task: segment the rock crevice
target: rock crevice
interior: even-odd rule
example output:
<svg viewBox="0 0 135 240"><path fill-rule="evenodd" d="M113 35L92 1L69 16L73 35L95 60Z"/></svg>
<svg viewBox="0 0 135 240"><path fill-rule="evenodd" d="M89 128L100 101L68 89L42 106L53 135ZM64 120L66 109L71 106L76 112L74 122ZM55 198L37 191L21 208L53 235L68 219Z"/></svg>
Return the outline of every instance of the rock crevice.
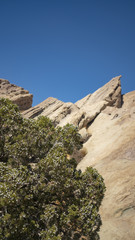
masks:
<svg viewBox="0 0 135 240"><path fill-rule="evenodd" d="M83 148L80 152L75 153L78 163L78 169L85 170L88 166L92 166L98 170L105 180L106 190L105 196L100 211L103 224L100 231L100 240L118 240L135 240L135 230L134 226L135 220L135 144L135 91L122 95L121 94L121 85L120 76L114 78L98 90L73 104L74 103L65 103L55 98L49 98L36 106L27 108L22 113L25 118L36 118L39 116L46 116L53 120L56 125L63 126L68 123L73 124L79 128L79 131L82 136ZM30 97L29 92L10 83L6 80L0 79L0 96L7 97L14 101L14 97L17 96L21 101L21 96ZM21 105L18 99L17 103L22 111Z"/></svg>

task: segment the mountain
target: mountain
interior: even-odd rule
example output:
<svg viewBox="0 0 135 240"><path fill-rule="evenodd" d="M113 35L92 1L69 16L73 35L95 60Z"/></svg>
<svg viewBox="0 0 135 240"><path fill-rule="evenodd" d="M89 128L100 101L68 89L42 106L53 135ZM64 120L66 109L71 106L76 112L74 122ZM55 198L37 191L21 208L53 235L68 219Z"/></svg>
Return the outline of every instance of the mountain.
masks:
<svg viewBox="0 0 135 240"><path fill-rule="evenodd" d="M71 123L78 126L80 134L82 135L83 143L83 149L78 153L76 155L78 162L78 168L84 171L88 166L92 166L98 170L105 180L106 190L105 196L100 209L100 212L103 224L100 231L100 240L135 240L135 230L134 226L135 220L135 91L122 95L121 92L121 83L120 76L114 78L95 92L76 102L75 104L71 103L65 103L56 99L51 97L34 107L30 107L26 110L22 112L23 116L27 118L36 118L42 115L47 116L53 120L56 125L62 126L67 123Z"/></svg>

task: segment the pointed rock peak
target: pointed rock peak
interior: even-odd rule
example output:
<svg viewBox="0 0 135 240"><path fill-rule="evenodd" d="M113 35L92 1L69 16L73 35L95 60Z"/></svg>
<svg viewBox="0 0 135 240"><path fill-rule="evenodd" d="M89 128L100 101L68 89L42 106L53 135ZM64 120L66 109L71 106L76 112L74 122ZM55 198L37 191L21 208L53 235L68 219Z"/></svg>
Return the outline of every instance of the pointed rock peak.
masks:
<svg viewBox="0 0 135 240"><path fill-rule="evenodd" d="M109 82L102 87L100 88L92 94L87 95L86 97L76 102L75 104L80 108L80 107L83 108L90 106L94 105L92 104L97 104L101 102L104 102L105 104L106 105L118 107L118 108L121 107L121 102L122 104L121 97L121 81L120 83L121 74L120 76L112 78Z"/></svg>
<svg viewBox="0 0 135 240"><path fill-rule="evenodd" d="M113 78L106 84L102 87L97 90L97 91L93 93L90 99L92 104L93 101L93 103L101 101L105 101L104 100L108 103L109 106L121 107L122 102L121 99L121 80L120 82L121 75Z"/></svg>

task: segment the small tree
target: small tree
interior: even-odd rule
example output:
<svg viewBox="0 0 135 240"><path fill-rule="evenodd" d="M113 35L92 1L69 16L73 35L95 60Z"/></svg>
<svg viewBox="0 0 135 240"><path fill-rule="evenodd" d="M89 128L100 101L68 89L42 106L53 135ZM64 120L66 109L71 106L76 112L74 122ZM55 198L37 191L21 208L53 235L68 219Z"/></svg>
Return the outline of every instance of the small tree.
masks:
<svg viewBox="0 0 135 240"><path fill-rule="evenodd" d="M75 159L68 159L66 154L72 154L75 148L80 150L81 144L81 139L75 126L67 124L64 128L55 128L53 124L48 118L42 117L37 120L28 120L24 119L20 116L18 108L9 101L2 99L0 101L1 137L0 154L1 158L0 169L0 235L2 240L46 240L67 240L74 239L79 240L82 236L88 239L99 239L98 232L101 224L101 220L98 213L100 205L104 195L105 187L102 178L94 168L88 168L84 173L76 169L77 164ZM30 167L32 162L36 163L34 167Z"/></svg>

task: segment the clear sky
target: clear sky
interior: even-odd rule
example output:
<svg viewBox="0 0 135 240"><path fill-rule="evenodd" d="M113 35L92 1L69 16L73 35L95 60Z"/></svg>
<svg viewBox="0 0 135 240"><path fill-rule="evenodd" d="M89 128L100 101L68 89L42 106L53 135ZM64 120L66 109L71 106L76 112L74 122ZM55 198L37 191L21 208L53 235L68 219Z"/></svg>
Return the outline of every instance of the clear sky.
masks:
<svg viewBox="0 0 135 240"><path fill-rule="evenodd" d="M135 0L42 0L0 0L0 78L8 79L10 82L25 88L34 94L34 99L33 106L51 96L66 102L69 101L74 102L93 92L106 83L115 76L122 75L121 81L122 85L123 93L135 90Z"/></svg>

